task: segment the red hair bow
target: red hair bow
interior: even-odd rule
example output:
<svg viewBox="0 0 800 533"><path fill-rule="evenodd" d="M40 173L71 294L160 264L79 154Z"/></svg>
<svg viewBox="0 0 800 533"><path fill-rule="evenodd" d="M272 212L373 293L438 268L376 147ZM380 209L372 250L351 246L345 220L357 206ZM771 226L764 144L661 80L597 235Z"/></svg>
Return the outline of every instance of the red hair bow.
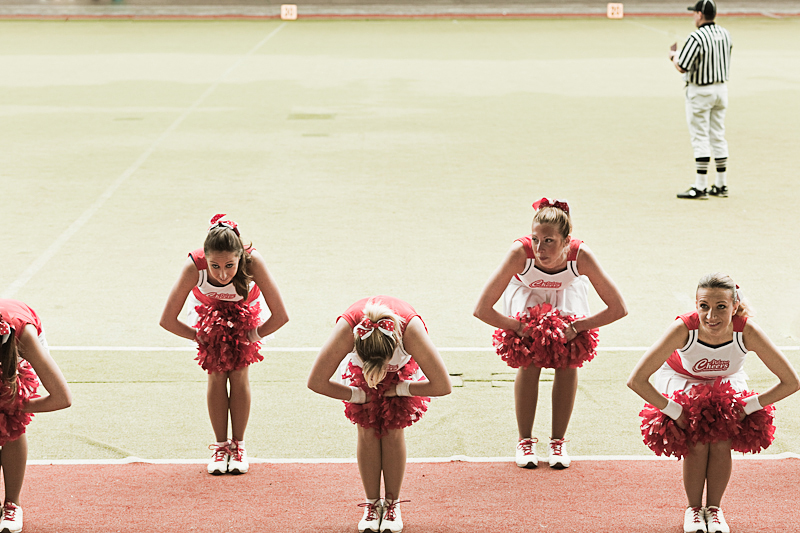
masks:
<svg viewBox="0 0 800 533"><path fill-rule="evenodd" d="M377 329L386 335L391 336L395 329L395 324L393 320L386 318L373 322L365 316L362 321L354 327L354 333L362 340L366 339Z"/></svg>
<svg viewBox="0 0 800 533"><path fill-rule="evenodd" d="M6 342L11 331L10 325L0 316L0 336L2 336L0 344L2 344Z"/></svg>
<svg viewBox="0 0 800 533"><path fill-rule="evenodd" d="M211 217L209 231L213 228L218 226L223 227L227 227L231 229L239 236L238 225L234 221L228 220L223 220L221 219L227 215L223 214L217 214Z"/></svg>
<svg viewBox="0 0 800 533"><path fill-rule="evenodd" d="M554 200L552 201L545 197L535 202L531 205L536 211L543 207L554 207L562 210L567 214L569 214L569 208L568 204L566 200Z"/></svg>

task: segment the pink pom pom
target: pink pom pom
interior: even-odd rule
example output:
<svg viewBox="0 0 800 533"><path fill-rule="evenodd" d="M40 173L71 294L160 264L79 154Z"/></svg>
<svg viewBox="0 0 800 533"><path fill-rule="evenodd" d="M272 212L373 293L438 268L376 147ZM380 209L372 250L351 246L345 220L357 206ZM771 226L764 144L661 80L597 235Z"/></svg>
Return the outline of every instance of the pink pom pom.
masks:
<svg viewBox="0 0 800 533"><path fill-rule="evenodd" d="M762 409L754 412L746 416L739 424L739 431L732 439L732 450L745 453L757 453L768 448L773 441L775 432L774 419L775 405L767 405ZM736 402L739 409L744 409L744 399L757 394L752 391L744 391L737 396Z"/></svg>
<svg viewBox="0 0 800 533"><path fill-rule="evenodd" d="M512 330L496 330L493 336L493 344L501 358L512 368L526 368L531 365L544 368L578 368L595 357L598 340L597 329L582 331L571 342L566 342L565 330L578 318L571 316L562 316L559 310L546 302L533 307L529 307L526 314L517 313L514 318L524 323L526 336L520 337Z"/></svg>
<svg viewBox="0 0 800 533"><path fill-rule="evenodd" d="M196 358L202 368L210 373L234 371L264 359L259 352L260 342L250 342L247 337L248 331L260 326L260 304L247 305L243 300L238 302L214 301L209 304L200 305L195 308L200 318L195 326L198 330L198 336L204 340L198 343L198 354Z"/></svg>
<svg viewBox="0 0 800 533"><path fill-rule="evenodd" d="M36 392L40 383L35 371L27 361L21 360L18 366L17 387L16 395L12 398L10 387L4 383L0 387L0 443L0 447L18 439L26 431L26 427L35 415L21 411L30 399L40 397Z"/></svg>
<svg viewBox="0 0 800 533"><path fill-rule="evenodd" d="M403 396L385 397L386 391L401 381L406 381L410 380L419 367L413 358L397 372L388 373L376 389L369 388L364 379L362 369L350 362L347 371L343 377L350 380L351 385L363 389L367 394L367 402L363 404L356 404L345 402L345 414L350 421L363 427L375 429L376 436L380 438L387 434L389 430L401 429L409 426L418 420L427 410L431 398L414 396L410 397Z"/></svg>

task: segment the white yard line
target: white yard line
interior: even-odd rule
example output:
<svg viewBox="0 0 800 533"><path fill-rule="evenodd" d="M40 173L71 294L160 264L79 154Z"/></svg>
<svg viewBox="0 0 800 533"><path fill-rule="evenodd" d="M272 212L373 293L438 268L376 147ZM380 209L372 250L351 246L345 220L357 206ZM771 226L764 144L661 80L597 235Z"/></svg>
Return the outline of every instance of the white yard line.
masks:
<svg viewBox="0 0 800 533"><path fill-rule="evenodd" d="M52 346L48 347L52 351L108 352L192 352L197 350L195 346L173 347L127 346ZM321 347L261 347L260 352L319 352ZM493 352L494 348L485 346L483 347L436 347L439 352ZM597 352L627 352L631 351L638 352L643 352L650 347L645 346L640 347L598 347ZM783 346L778 348L783 351L791 351L800 350L800 346Z"/></svg>
<svg viewBox="0 0 800 533"><path fill-rule="evenodd" d="M132 456L120 459L88 460L29 460L28 465L119 465L136 463L155 464L207 464L209 459L144 459ZM301 458L275 459L248 457L249 463L278 464L322 464L341 463L354 464L358 461L354 458L328 458L306 459ZM461 455L439 458L408 458L408 463L480 462L515 462L514 457L472 457ZM598 456L571 456L573 461L678 461L674 458L662 457L652 455L641 456L627 455L600 455ZM733 455L734 460L767 460L800 459L800 454L788 452L777 454Z"/></svg>

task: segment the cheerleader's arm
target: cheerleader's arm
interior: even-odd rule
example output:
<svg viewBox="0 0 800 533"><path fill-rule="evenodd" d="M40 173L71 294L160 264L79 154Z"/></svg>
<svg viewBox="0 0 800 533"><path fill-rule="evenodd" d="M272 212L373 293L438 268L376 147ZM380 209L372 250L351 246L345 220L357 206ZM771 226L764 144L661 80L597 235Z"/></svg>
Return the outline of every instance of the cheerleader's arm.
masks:
<svg viewBox="0 0 800 533"><path fill-rule="evenodd" d="M743 332L743 338L745 346L749 351L754 351L768 369L779 379L778 383L758 396L758 403L763 407L774 403L800 390L800 380L797 373L783 353L774 344L757 324L748 319Z"/></svg>
<svg viewBox="0 0 800 533"><path fill-rule="evenodd" d="M66 380L56 363L47 350L39 342L36 328L28 323L23 331L20 340L20 354L30 363L48 394L39 397L30 399L24 407L23 411L33 413L56 411L70 407L72 402L71 392Z"/></svg>
<svg viewBox="0 0 800 533"><path fill-rule="evenodd" d="M344 401L352 401L354 390L332 378L342 361L354 348L353 330L346 320L342 319L337 322L331 335L322 347L312 367L307 384L309 389L319 394Z"/></svg>
<svg viewBox="0 0 800 533"><path fill-rule="evenodd" d="M580 274L587 276L598 295L605 304L606 308L588 317L579 319L574 322L575 332L567 332L567 341L571 340L578 332L598 328L616 321L627 315L627 308L621 293L615 283L602 267L593 254L586 245L582 243L577 261L577 267Z"/></svg>
<svg viewBox="0 0 800 533"><path fill-rule="evenodd" d="M178 336L192 340L196 340L197 330L184 322L180 321L178 317L191 290L197 285L198 279L198 273L197 268L190 257L185 264L178 279L171 290L164 308L160 321L161 327Z"/></svg>
<svg viewBox="0 0 800 533"><path fill-rule="evenodd" d="M267 268L265 260L261 254L254 250L251 254L252 262L250 266L253 279L263 295L270 312L270 317L260 326L256 330L259 336L263 338L273 333L288 322L289 317L277 285Z"/></svg>
<svg viewBox="0 0 800 533"><path fill-rule="evenodd" d="M480 295L473 314L477 318L489 325L502 329L514 331L519 335L525 326L519 321L503 314L494 309L494 305L499 301L513 276L524 270L526 261L526 253L521 242L516 241L501 264L489 278Z"/></svg>
<svg viewBox="0 0 800 533"><path fill-rule="evenodd" d="M647 350L634 368L627 382L627 386L635 392L648 403L663 411L669 405L669 400L658 391L650 382L650 378L664 363L674 351L684 346L687 342L689 333L687 326L678 318L667 330L663 336Z"/></svg>
<svg viewBox="0 0 800 533"><path fill-rule="evenodd" d="M411 354L426 377L426 380L409 382L404 395L411 396L443 396L451 393L452 387L448 373L441 357L431 340L421 319L413 317L407 326L403 336L403 345L406 351ZM395 386L387 392L386 396L397 396L397 391Z"/></svg>

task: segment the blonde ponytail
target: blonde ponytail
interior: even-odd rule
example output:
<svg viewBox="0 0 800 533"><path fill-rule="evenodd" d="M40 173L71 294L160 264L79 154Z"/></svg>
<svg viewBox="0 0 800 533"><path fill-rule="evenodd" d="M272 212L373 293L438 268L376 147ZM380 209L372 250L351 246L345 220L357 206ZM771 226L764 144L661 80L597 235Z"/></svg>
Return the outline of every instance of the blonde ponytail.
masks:
<svg viewBox="0 0 800 533"><path fill-rule="evenodd" d="M395 313L388 306L369 300L363 310L364 318L369 319L373 324L381 320L390 319L394 324L394 330L389 335L378 329L364 339L355 332L355 351L363 363L362 370L364 378L368 386L374 389L387 375L388 362L391 358L401 338L401 328L404 322L402 318Z"/></svg>

